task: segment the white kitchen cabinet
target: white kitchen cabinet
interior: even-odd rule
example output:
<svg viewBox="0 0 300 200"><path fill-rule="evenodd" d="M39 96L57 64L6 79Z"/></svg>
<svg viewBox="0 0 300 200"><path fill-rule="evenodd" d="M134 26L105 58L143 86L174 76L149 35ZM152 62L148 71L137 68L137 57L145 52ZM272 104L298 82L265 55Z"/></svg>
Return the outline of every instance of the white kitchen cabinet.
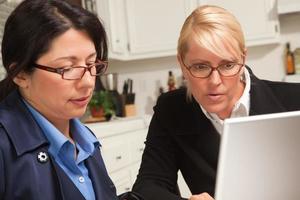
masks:
<svg viewBox="0 0 300 200"><path fill-rule="evenodd" d="M221 6L233 13L237 18L241 24L244 32L247 46L264 45L264 44L279 43L279 34L280 34L278 17L276 0L253 0L249 1L243 0L239 1L235 0L197 0L197 4L200 5L208 4Z"/></svg>
<svg viewBox="0 0 300 200"><path fill-rule="evenodd" d="M130 173L130 168L129 170L125 169L121 170L120 170L114 173L110 173L109 175L113 182L116 188L117 192L118 195L123 193L131 191L132 185L132 183Z"/></svg>
<svg viewBox="0 0 300 200"><path fill-rule="evenodd" d="M148 130L148 126L150 122L150 117L141 118L137 118L128 118L107 122L86 124L94 133L101 143L101 153L107 170L109 175L116 187L118 195L131 190L138 174L143 152L145 147L144 144ZM178 185L182 196L189 197L191 194L180 172L178 174Z"/></svg>
<svg viewBox="0 0 300 200"><path fill-rule="evenodd" d="M298 0L278 0L278 12L279 14L283 14L295 12L300 12L300 1Z"/></svg>
<svg viewBox="0 0 300 200"><path fill-rule="evenodd" d="M300 74L295 74L291 75L285 75L284 79L282 80L285 82L287 82L300 83Z"/></svg>
<svg viewBox="0 0 300 200"><path fill-rule="evenodd" d="M104 23L108 34L110 52L109 57L113 59L123 60L127 60L175 55L176 53L177 41L181 27L185 19L189 14L193 5L193 1L189 0L162 0L164 1L156 0L97 0L97 13Z"/></svg>
<svg viewBox="0 0 300 200"><path fill-rule="evenodd" d="M125 119L120 119L108 122L98 123L86 124L94 133L99 140L101 144L101 153L107 169L108 173L115 185L117 190L117 195L131 190L136 178L140 164L143 151L144 151L144 143L146 139L146 135L148 130L148 123L145 119L141 118L127 118Z"/></svg>

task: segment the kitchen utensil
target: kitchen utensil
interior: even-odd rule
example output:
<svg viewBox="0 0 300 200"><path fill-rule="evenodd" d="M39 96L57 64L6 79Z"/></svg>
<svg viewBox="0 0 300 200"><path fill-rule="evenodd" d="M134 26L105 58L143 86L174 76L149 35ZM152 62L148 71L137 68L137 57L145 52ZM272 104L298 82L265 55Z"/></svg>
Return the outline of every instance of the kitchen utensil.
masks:
<svg viewBox="0 0 300 200"><path fill-rule="evenodd" d="M133 80L132 79L128 79L128 89L129 89L128 93L130 94L134 91L132 91L133 85Z"/></svg>
<svg viewBox="0 0 300 200"><path fill-rule="evenodd" d="M118 74L116 73L108 73L110 74L105 74L101 76L100 75L100 79L103 85L106 90L113 91L113 90L117 91L118 79Z"/></svg>
<svg viewBox="0 0 300 200"><path fill-rule="evenodd" d="M128 92L128 82L129 81L125 80L123 85L123 89L122 94L127 94Z"/></svg>

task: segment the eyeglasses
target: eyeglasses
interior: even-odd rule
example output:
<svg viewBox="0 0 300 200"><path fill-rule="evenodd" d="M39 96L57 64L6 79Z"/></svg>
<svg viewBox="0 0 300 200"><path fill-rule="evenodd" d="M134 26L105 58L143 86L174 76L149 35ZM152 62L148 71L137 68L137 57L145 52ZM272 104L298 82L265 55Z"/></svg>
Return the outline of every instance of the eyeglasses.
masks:
<svg viewBox="0 0 300 200"><path fill-rule="evenodd" d="M108 65L107 61L102 61L98 60L94 63L87 64L87 67L81 66L65 67L59 68L55 68L42 65L38 64L35 63L34 66L35 67L42 70L59 74L62 76L62 79L69 80L80 80L84 75L86 71L89 71L91 76L99 76L105 73L106 70Z"/></svg>
<svg viewBox="0 0 300 200"><path fill-rule="evenodd" d="M188 66L183 63L184 66L186 67L193 77L198 78L207 78L211 75L214 70L217 70L220 75L224 77L229 77L234 76L239 73L244 64L237 63L233 62L229 62L229 63L222 64L214 68L212 66L204 64L197 64L189 66Z"/></svg>

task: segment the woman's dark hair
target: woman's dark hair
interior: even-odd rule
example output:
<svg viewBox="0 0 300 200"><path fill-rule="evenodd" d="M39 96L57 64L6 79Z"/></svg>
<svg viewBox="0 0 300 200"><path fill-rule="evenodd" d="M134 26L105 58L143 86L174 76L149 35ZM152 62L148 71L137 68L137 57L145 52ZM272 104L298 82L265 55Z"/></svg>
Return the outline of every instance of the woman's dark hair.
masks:
<svg viewBox="0 0 300 200"><path fill-rule="evenodd" d="M5 25L2 43L2 61L7 73L5 79L0 82L0 101L8 95L12 91L18 88L13 81L14 77L20 72L23 71L30 74L34 69L33 65L39 57L48 51L51 43L54 39L71 28L84 31L89 35L95 46L97 54L97 58L101 60L107 60L107 47L106 34L102 24L96 16L83 8L70 4L63 0L25 0L18 5L8 18Z"/></svg>

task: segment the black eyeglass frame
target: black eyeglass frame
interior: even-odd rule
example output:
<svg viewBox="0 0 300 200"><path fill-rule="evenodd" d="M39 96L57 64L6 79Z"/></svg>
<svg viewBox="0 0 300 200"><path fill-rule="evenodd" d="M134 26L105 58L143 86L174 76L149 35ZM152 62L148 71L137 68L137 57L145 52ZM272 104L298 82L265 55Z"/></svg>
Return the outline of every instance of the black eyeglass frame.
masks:
<svg viewBox="0 0 300 200"><path fill-rule="evenodd" d="M189 72L193 77L198 78L204 79L209 77L215 69L216 70L217 70L219 75L223 77L232 77L238 74L242 68L242 67L246 66L245 65L243 60L243 64L241 63L229 62L231 63L239 66L239 69L235 74L227 76L222 74L218 69L219 69L219 67L223 66L221 65L220 65L215 68L214 68L210 66L209 66L211 70L209 74L208 75L203 77L195 76L191 71L192 66L187 66L184 62L182 56L181 59L182 63L184 66Z"/></svg>
<svg viewBox="0 0 300 200"><path fill-rule="evenodd" d="M39 69L54 73L60 74L62 78L62 79L67 80L78 80L82 79L82 78L86 72L87 71L89 71L91 76L98 76L103 75L106 71L108 66L108 62L106 61L97 60L96 62L91 64L87 64L87 66L81 66L67 67L55 68L47 66L34 63L34 67ZM72 79L68 79L64 77L65 70L71 69L73 68L80 68L84 69L84 70L80 78ZM100 64L104 65L104 70L101 70L104 72L97 74L92 74L91 70L91 68L98 64L100 65Z"/></svg>

